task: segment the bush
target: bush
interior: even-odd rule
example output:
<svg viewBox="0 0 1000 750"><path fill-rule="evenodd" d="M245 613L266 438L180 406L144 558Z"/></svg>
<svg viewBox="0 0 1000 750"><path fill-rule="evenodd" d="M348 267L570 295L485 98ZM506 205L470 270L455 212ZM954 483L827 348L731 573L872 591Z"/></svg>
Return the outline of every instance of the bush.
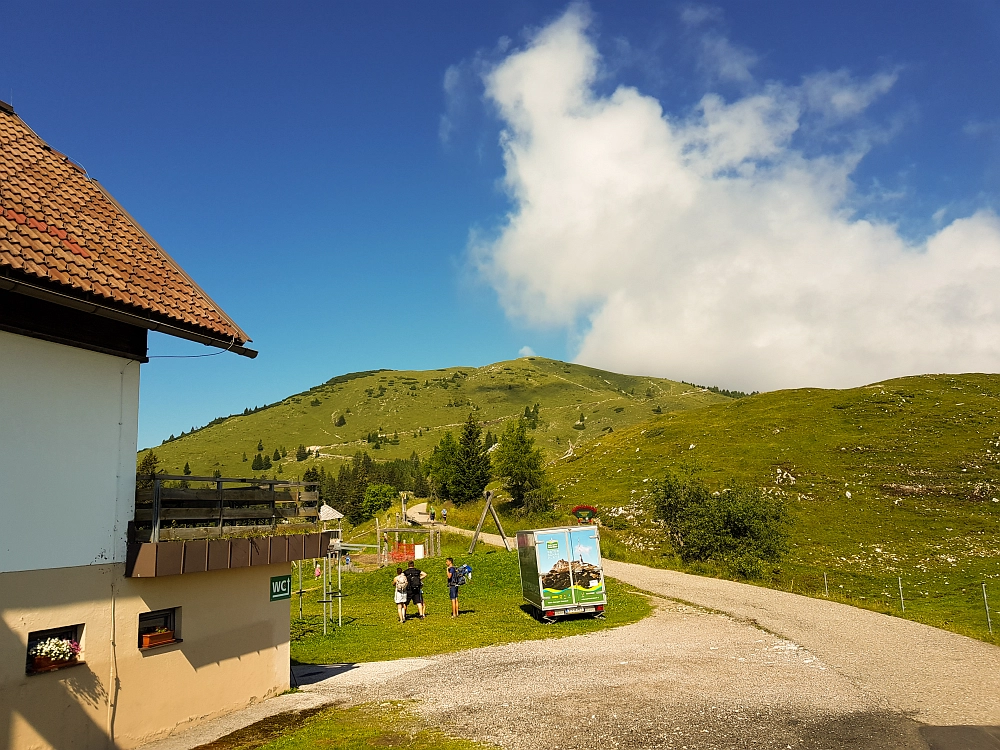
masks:
<svg viewBox="0 0 1000 750"><path fill-rule="evenodd" d="M368 520L381 512L392 507L394 503L400 496L394 487L384 484L371 484L366 487L362 502L362 512L365 520Z"/></svg>
<svg viewBox="0 0 1000 750"><path fill-rule="evenodd" d="M657 516L666 523L671 542L681 559L687 563L712 561L745 578L766 578L769 566L779 562L787 551L789 518L783 501L766 495L758 488L741 482L714 494L702 482L669 474L653 488Z"/></svg>

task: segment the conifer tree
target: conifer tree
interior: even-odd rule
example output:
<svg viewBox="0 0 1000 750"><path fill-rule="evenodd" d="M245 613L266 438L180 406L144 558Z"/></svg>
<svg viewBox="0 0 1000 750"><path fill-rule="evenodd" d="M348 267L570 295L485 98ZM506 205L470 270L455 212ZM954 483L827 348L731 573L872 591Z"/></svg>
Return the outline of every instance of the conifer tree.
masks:
<svg viewBox="0 0 1000 750"><path fill-rule="evenodd" d="M273 461L276 462L280 461L282 457L280 452L278 448L275 448L272 458Z"/></svg>
<svg viewBox="0 0 1000 750"><path fill-rule="evenodd" d="M445 500L453 499L453 488L456 457L458 450L458 445L450 431L446 432L426 462L429 476L433 483L433 489L438 498Z"/></svg>
<svg viewBox="0 0 1000 750"><path fill-rule="evenodd" d="M247 458L246 452L243 452L242 457L242 462L247 462L248 459Z"/></svg>
<svg viewBox="0 0 1000 750"><path fill-rule="evenodd" d="M259 471L263 470L264 466L262 456L260 453L257 453L254 458L251 465L251 469L254 471Z"/></svg>
<svg viewBox="0 0 1000 750"><path fill-rule="evenodd" d="M480 498L490 479L490 459L482 440L482 430L471 412L462 428L456 453L452 492L454 503L461 504Z"/></svg>
<svg viewBox="0 0 1000 750"><path fill-rule="evenodd" d="M185 476L189 476L193 473L190 467L189 462L186 462L183 468L183 473Z"/></svg>
<svg viewBox="0 0 1000 750"><path fill-rule="evenodd" d="M263 443L261 438L258 442L257 451L262 452L264 449Z"/></svg>
<svg viewBox="0 0 1000 750"><path fill-rule="evenodd" d="M264 453L262 460L262 466L263 470L267 470L272 468L272 462L270 456Z"/></svg>
<svg viewBox="0 0 1000 750"><path fill-rule="evenodd" d="M510 493L513 504L517 507L525 507L529 493L542 489L545 481L542 451L534 447L534 439L529 436L527 420L522 418L514 422L508 422L500 438L499 443L493 455L494 470L497 476L502 479L506 490Z"/></svg>
<svg viewBox="0 0 1000 750"><path fill-rule="evenodd" d="M157 472L159 460L155 453L150 449L144 454L137 467L137 480L136 485L137 489L148 489L153 487L153 477Z"/></svg>
<svg viewBox="0 0 1000 750"><path fill-rule="evenodd" d="M300 444L300 445L296 451L296 460L301 462L307 459L309 454L304 445Z"/></svg>

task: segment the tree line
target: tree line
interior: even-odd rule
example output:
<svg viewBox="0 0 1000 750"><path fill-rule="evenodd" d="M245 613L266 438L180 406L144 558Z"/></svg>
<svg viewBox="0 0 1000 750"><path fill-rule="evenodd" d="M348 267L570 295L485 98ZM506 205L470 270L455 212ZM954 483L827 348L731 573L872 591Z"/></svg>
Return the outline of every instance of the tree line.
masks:
<svg viewBox="0 0 1000 750"><path fill-rule="evenodd" d="M472 413L468 416L457 439L449 432L445 434L426 462L432 492L437 498L461 505L481 498L486 487L492 479L500 480L509 494L513 507L528 513L543 512L551 508L555 490L545 475L541 450L535 447L533 438L528 433L530 428L529 417L537 425L538 405L526 409L526 415L507 422L499 436L495 437L489 432L484 440L481 428Z"/></svg>
<svg viewBox="0 0 1000 750"><path fill-rule="evenodd" d="M426 497L430 495L425 466L416 452L412 453L409 459L396 459L388 461L375 461L365 452L357 451L350 463L341 465L336 473L326 471L325 467L311 467L303 473L302 481L318 485L321 500L341 511L350 523L358 525L391 506L391 501L402 491L412 492L416 497Z"/></svg>

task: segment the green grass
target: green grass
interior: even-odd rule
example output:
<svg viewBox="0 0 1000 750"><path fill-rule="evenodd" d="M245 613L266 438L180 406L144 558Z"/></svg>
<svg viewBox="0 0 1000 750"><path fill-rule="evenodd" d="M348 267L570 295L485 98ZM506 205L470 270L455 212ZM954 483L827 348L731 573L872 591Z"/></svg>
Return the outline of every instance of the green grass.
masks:
<svg viewBox="0 0 1000 750"><path fill-rule="evenodd" d="M316 748L327 748L331 750L374 750L387 747L405 747L417 750L484 750L490 746L468 740L451 737L426 724L408 710L408 704L401 702L386 702L379 704L364 704L347 708L337 706L297 713L282 714L262 721L202 746L199 750L312 750Z"/></svg>
<svg viewBox="0 0 1000 750"><path fill-rule="evenodd" d="M575 446L651 417L654 406L667 411L693 409L730 400L723 396L670 380L622 375L533 356L478 368L454 367L428 371L383 371L367 374L341 376L248 415L232 416L156 447L161 469L179 475L187 461L194 475L210 476L216 469L225 477L252 476L250 465L261 440L268 455L284 445L288 456L266 474L288 479L299 478L309 466L320 465L332 470L360 450L367 450L374 459L408 458L413 451L426 458L447 430L456 431L472 410L496 434L504 420L523 414L524 407L540 403L539 427L531 433L550 459L565 454L571 441ZM365 441L368 434L381 430L383 435L398 436L398 444L384 444L377 451ZM295 450L299 444L318 449L321 457L296 462ZM572 428L582 412L587 417L583 431ZM335 422L342 415L347 424L337 427Z"/></svg>
<svg viewBox="0 0 1000 750"><path fill-rule="evenodd" d="M394 566L367 572L344 575L343 627L328 626L328 636L323 636L322 605L317 602L321 592L314 590L305 595L304 620L298 620L298 601L294 596L291 604L292 658L295 663L321 664L365 662L434 655L483 646L580 634L635 622L652 612L647 598L620 582L608 579L608 603L605 619L580 618L562 621L553 625L541 624L523 608L516 554L481 546L474 555L464 555L470 541L463 537L446 535L443 553L455 557L458 564L469 563L474 569L473 580L460 589L460 618L451 619L443 557L421 560L417 566L428 573L424 588L427 618L398 623L391 579L396 575ZM307 576L304 588L321 587ZM416 608L410 605L411 616L416 614Z"/></svg>
<svg viewBox="0 0 1000 750"><path fill-rule="evenodd" d="M596 505L603 513L602 549L607 557L684 570L649 514L650 483L669 469L691 472L718 490L734 478L750 481L786 498L793 520L790 554L766 585L816 596L824 595L823 572L827 573L832 598L998 643L998 636L988 636L981 584L987 582L994 624L1000 620L1000 375L917 376L844 391L805 389L763 394L694 411L664 415L587 444L573 460L559 461L551 471L561 490L561 511L578 502ZM724 572L708 564L686 569L711 576ZM903 578L906 614L899 605L897 576Z"/></svg>

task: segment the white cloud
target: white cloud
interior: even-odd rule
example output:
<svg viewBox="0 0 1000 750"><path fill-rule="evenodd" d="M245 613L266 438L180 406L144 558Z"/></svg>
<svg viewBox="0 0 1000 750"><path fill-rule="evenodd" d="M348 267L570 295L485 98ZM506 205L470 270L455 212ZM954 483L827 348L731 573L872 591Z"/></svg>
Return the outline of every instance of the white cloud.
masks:
<svg viewBox="0 0 1000 750"><path fill-rule="evenodd" d="M1000 120L972 120L963 125L963 133L967 135L975 137L991 135L1000 131Z"/></svg>
<svg viewBox="0 0 1000 750"><path fill-rule="evenodd" d="M744 83L752 80L751 68L757 63L757 57L752 52L733 46L726 37L716 34L707 34L702 37L702 67L722 81L732 81Z"/></svg>
<svg viewBox="0 0 1000 750"><path fill-rule="evenodd" d="M439 137L442 143L448 144L455 126L454 122L460 103L459 93L462 74L459 66L451 65L446 69L442 84L445 95L446 107L446 112L440 116L439 127Z"/></svg>
<svg viewBox="0 0 1000 750"><path fill-rule="evenodd" d="M525 357L531 357L536 356L535 351L529 346L525 345L519 349L518 354L518 358Z"/></svg>
<svg viewBox="0 0 1000 750"><path fill-rule="evenodd" d="M538 326L561 326L580 341L578 361L622 371L655 374L746 389L813 385L844 386L917 372L1000 369L1000 220L988 210L954 220L924 242L912 245L891 225L852 217L845 205L855 196L850 174L865 150L860 137L848 150L806 155L794 142L806 117L849 121L894 83L894 72L859 81L843 71L808 76L802 85L756 84L734 102L707 93L693 113L665 115L658 100L623 85L606 97L592 89L601 60L587 29L587 15L573 7L520 50L513 50L484 76L487 95L503 118L504 185L514 206L494 239L472 241L472 260L495 287L508 314Z"/></svg>
<svg viewBox="0 0 1000 750"><path fill-rule="evenodd" d="M680 11L680 17L682 22L689 27L695 27L708 22L715 22L721 20L722 16L722 11L718 7L699 4L690 4L682 7Z"/></svg>
<svg viewBox="0 0 1000 750"><path fill-rule="evenodd" d="M805 77L802 90L808 106L830 120L839 120L852 117L862 112L876 99L889 91L898 79L898 72L886 72L878 74L865 81L858 81L852 78L847 70L840 70L835 72L822 72Z"/></svg>

